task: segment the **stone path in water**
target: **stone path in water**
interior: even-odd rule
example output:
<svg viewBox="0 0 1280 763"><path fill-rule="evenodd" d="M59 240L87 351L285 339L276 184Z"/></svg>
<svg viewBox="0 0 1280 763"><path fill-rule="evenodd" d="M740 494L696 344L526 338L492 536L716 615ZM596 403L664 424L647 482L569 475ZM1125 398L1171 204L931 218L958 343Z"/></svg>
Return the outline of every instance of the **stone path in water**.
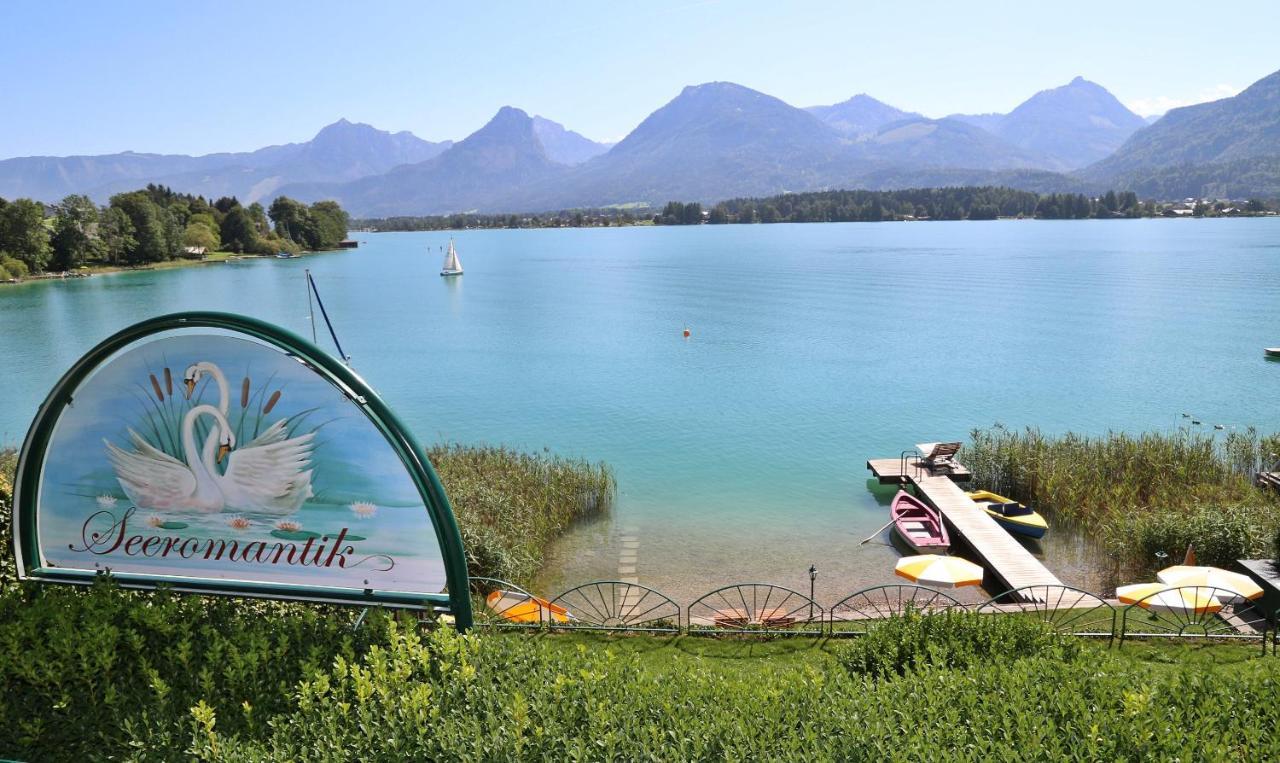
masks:
<svg viewBox="0 0 1280 763"><path fill-rule="evenodd" d="M627 525L622 528L622 534L619 539L621 549L619 557L618 578L619 582L635 585L639 584L637 573L637 561L639 542L637 535L639 529L633 525ZM624 616L627 611L635 607L641 597L642 592L630 587L620 602L615 603L618 609Z"/></svg>

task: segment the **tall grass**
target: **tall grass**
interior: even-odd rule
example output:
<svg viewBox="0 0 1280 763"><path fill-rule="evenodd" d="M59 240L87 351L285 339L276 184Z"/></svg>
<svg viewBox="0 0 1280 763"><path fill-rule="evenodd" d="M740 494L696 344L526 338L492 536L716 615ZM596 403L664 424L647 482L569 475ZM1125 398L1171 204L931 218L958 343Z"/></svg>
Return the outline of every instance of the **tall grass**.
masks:
<svg viewBox="0 0 1280 763"><path fill-rule="evenodd" d="M1188 544L1195 544L1200 563L1229 564L1240 556L1263 551L1280 517L1274 497L1252 484L1257 470L1271 465L1280 442L1276 435L1260 437L1255 430L1231 431L1219 436L1185 430L1163 433L1047 436L1035 428L1017 432L999 426L974 432L962 460L973 471L975 484L1029 503L1056 519L1100 537L1118 562L1137 571L1160 566L1166 559L1179 560Z"/></svg>
<svg viewBox="0 0 1280 763"><path fill-rule="evenodd" d="M17 462L17 452L10 448L0 448L0 591L16 579L16 564L12 551L12 542L13 534L11 509L12 505L13 485Z"/></svg>
<svg viewBox="0 0 1280 763"><path fill-rule="evenodd" d="M448 444L432 447L427 454L441 478L457 516L467 554L470 575L501 578L523 585L530 584L542 563L546 546L577 520L607 513L611 509L617 483L608 465L558 456L546 451L530 454L499 446L468 446Z"/></svg>

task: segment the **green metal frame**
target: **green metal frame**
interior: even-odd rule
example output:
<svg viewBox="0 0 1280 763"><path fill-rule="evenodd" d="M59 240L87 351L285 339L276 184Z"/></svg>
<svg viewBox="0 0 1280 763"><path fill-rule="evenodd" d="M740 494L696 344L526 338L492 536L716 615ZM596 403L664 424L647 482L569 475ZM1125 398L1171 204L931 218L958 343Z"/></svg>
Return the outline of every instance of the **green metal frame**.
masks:
<svg viewBox="0 0 1280 763"><path fill-rule="evenodd" d="M56 423L82 382L109 358L134 343L163 332L203 328L224 330L251 337L301 359L317 374L344 393L380 431L408 470L430 515L443 558L448 584L448 594L429 594L235 581L225 582L203 578L117 573L112 576L124 587L151 588L164 584L181 591L365 605L378 604L445 610L452 614L459 629L470 628L472 619L465 554L459 529L443 486L425 454L408 429L360 376L309 341L271 324L249 317L219 312L183 312L154 317L119 331L90 350L60 379L40 407L20 452L14 495L14 544L19 578L83 584L91 583L98 573L40 567L37 513L40 477L46 452Z"/></svg>

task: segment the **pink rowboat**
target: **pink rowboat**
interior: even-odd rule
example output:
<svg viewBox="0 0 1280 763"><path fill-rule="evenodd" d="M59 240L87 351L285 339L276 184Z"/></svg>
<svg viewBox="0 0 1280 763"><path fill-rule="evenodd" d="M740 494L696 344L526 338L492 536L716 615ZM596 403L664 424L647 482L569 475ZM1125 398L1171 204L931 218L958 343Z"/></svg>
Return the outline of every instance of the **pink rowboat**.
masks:
<svg viewBox="0 0 1280 763"><path fill-rule="evenodd" d="M918 553L947 553L950 545L947 531L938 514L935 510L906 492L900 490L892 500L890 511L896 533L911 549Z"/></svg>

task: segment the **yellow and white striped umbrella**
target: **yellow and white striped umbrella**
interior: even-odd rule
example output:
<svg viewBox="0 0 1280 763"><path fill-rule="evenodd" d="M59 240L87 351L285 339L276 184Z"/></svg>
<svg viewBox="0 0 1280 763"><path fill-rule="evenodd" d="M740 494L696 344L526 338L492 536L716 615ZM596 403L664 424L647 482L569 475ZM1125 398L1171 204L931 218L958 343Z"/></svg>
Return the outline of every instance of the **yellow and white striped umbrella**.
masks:
<svg viewBox="0 0 1280 763"><path fill-rule="evenodd" d="M895 574L921 585L938 588L954 588L981 584L983 577L983 568L959 557L926 554L900 558L895 566Z"/></svg>
<svg viewBox="0 0 1280 763"><path fill-rule="evenodd" d="M1246 575L1211 566L1198 566L1176 565L1162 570L1157 573L1158 580L1171 586L1204 586L1222 590L1213 593L1219 599L1232 598L1233 602L1243 599L1253 600L1262 596L1265 591ZM1224 597L1226 591L1234 593L1236 597Z"/></svg>
<svg viewBox="0 0 1280 763"><path fill-rule="evenodd" d="M1210 589L1204 588L1170 586L1160 582L1136 584L1118 587L1116 591L1118 600L1125 604L1137 604L1142 608L1153 611L1183 614L1195 614L1215 613L1223 607L1223 602L1211 594Z"/></svg>

